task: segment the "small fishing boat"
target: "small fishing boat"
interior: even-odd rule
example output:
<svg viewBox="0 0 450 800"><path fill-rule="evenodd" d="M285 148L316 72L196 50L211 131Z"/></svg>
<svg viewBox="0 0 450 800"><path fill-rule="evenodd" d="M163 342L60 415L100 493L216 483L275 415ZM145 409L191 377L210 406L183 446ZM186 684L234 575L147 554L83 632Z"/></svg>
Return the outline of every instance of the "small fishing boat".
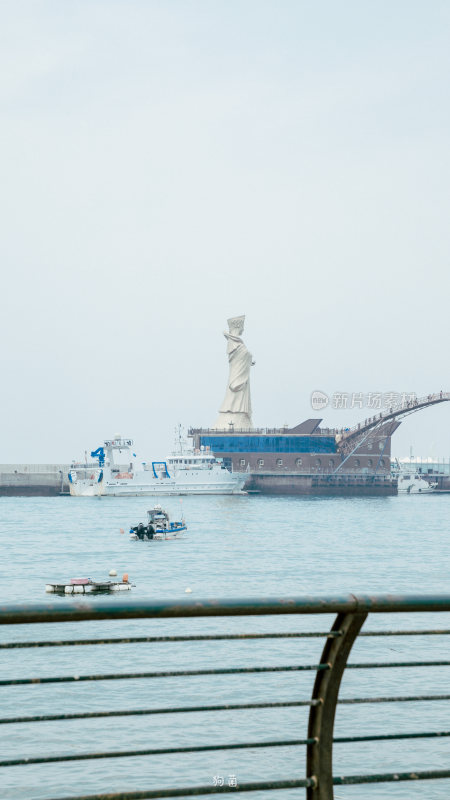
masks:
<svg viewBox="0 0 450 800"><path fill-rule="evenodd" d="M153 508L147 511L147 525L140 523L136 526L130 528L130 538L138 541L138 539L147 541L154 540L166 540L180 538L183 532L187 530L187 526L183 517L180 521L171 522L169 516L168 512L162 509L161 505L155 505Z"/></svg>
<svg viewBox="0 0 450 800"><path fill-rule="evenodd" d="M46 584L45 590L47 593L70 594L106 593L131 590L133 585L128 580L128 575L124 575L122 581L114 581L94 580L90 578L73 578L68 581L54 582Z"/></svg>

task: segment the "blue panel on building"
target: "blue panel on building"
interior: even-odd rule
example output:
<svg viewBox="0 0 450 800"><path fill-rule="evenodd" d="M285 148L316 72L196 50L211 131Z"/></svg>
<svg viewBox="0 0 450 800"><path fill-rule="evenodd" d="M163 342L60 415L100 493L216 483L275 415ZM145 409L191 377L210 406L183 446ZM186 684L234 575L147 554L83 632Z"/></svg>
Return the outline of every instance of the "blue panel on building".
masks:
<svg viewBox="0 0 450 800"><path fill-rule="evenodd" d="M235 452L244 453L252 452L257 453L336 453L336 444L334 436L273 436L269 435L253 436L226 435L220 436L201 435L199 444L210 448L212 452L223 453L231 453Z"/></svg>

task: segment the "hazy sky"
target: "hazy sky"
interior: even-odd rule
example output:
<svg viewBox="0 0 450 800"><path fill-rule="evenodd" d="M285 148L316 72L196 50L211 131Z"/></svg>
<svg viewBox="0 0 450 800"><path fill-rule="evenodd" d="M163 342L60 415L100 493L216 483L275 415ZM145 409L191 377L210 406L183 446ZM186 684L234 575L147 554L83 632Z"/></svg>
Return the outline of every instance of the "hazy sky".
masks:
<svg viewBox="0 0 450 800"><path fill-rule="evenodd" d="M310 391L416 391L418 395L449 388L449 138L450 6L448 2L257 0L95 0L59 2L0 2L0 98L2 425L1 461L69 461L118 432L134 438L139 452L148 458L165 456L176 424L212 425L223 398L228 369L223 334L227 317L246 313L245 341L253 353L252 394L255 425L293 425L314 413L310 406ZM396 454L450 456L450 403L418 414L403 424L393 439ZM346 425L368 416L367 410L329 411L324 415L327 424Z"/></svg>

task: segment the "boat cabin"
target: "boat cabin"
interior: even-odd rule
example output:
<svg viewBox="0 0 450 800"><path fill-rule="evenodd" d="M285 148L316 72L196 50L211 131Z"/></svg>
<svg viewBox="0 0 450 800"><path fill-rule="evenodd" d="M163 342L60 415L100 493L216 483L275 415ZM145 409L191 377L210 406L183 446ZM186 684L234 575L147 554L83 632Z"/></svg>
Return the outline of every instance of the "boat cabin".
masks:
<svg viewBox="0 0 450 800"><path fill-rule="evenodd" d="M167 512L163 510L161 506L155 506L155 507L147 511L148 525L152 524L155 530L168 530L170 527L169 516Z"/></svg>

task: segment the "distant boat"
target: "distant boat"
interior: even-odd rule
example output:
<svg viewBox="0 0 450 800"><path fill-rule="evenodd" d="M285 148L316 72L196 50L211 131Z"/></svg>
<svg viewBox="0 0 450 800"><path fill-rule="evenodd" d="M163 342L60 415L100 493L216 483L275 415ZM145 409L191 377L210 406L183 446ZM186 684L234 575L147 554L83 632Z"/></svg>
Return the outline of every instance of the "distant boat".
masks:
<svg viewBox="0 0 450 800"><path fill-rule="evenodd" d="M422 493L422 494L434 492L438 483L426 480L417 471L405 464L401 464L397 459L394 465L393 463L392 475L398 479L398 494L415 494Z"/></svg>
<svg viewBox="0 0 450 800"><path fill-rule="evenodd" d="M400 473L398 477L398 493L403 494L430 493L435 491L436 484L423 479L423 477L417 473L408 473L404 474Z"/></svg>
<svg viewBox="0 0 450 800"><path fill-rule="evenodd" d="M191 446L187 446L179 435L177 443L177 450L164 461L142 462L138 464L132 451L133 441L119 436L111 440L105 440L104 444L90 454L98 462L93 464L73 464L68 476L71 496L128 496L208 494L219 495L242 494L245 483L248 479L248 473L231 471L206 448L194 450ZM122 465L115 461L115 455L119 456Z"/></svg>

